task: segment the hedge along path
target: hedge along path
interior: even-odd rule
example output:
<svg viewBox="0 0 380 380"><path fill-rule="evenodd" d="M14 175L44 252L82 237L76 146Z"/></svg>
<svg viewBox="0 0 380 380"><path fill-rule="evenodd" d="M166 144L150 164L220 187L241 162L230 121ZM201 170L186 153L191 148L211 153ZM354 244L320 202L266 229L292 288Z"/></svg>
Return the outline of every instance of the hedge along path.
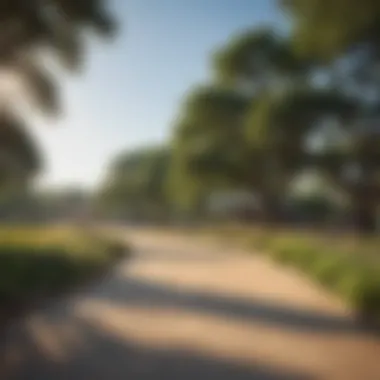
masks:
<svg viewBox="0 0 380 380"><path fill-rule="evenodd" d="M29 302L31 298L47 295L79 283L111 265L123 251L127 252L127 247L108 237L76 228L16 227L2 227L0 231L0 308L6 308L8 304Z"/></svg>
<svg viewBox="0 0 380 380"><path fill-rule="evenodd" d="M356 236L346 233L329 233L324 231L301 229L269 229L240 226L230 226L212 227L201 229L195 233L215 238L226 244L230 243L240 246L246 247L247 251L264 254L276 262L298 270L304 274L315 283L321 285L329 291L337 295L358 314L362 317L380 322L380 237L370 237Z"/></svg>

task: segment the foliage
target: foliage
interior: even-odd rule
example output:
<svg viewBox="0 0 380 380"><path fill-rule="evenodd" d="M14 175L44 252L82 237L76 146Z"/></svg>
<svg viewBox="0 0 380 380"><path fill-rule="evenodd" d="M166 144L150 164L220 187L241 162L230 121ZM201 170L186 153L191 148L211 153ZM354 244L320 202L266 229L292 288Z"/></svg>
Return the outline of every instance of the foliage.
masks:
<svg viewBox="0 0 380 380"><path fill-rule="evenodd" d="M22 181L33 176L41 167L41 159L38 148L36 144L21 121L17 120L14 116L3 114L0 118L0 186L4 186L11 179L15 182Z"/></svg>
<svg viewBox="0 0 380 380"><path fill-rule="evenodd" d="M198 87L189 93L180 111L180 117L173 131L173 166L177 171L178 182L184 181L188 184L201 183L197 192L210 193L218 189L243 189L253 192L260 200L264 215L271 220L279 218L282 199L297 172L307 166L325 163L327 161L317 160L308 150L306 140L320 122L331 116L344 121L352 115L355 107L352 99L328 88L316 88L306 79L312 67L305 61L297 59L290 48L289 41L276 35L275 31L269 29L249 31L235 38L213 56L213 61L217 82ZM194 186L185 185L184 192L195 193Z"/></svg>
<svg viewBox="0 0 380 380"><path fill-rule="evenodd" d="M330 177L351 198L351 207L358 227L365 231L373 231L376 227L376 213L380 200L380 188L378 180L380 173L380 165L379 146L380 136L378 124L380 107L379 74L378 70L379 58L379 31L380 7L377 2L366 0L362 2L333 0L334 1L314 0L303 1L295 0L283 0L282 5L291 17L292 27L291 40L299 56L314 60L329 79L330 84L343 94L352 94L356 103L356 111L345 127L349 134L349 141L342 164L329 172ZM347 175L348 171L354 171L355 175Z"/></svg>
<svg viewBox="0 0 380 380"><path fill-rule="evenodd" d="M175 154L172 160L183 159L189 173L198 174L204 180L209 179L213 182L229 182L234 181L234 176L238 177L244 162L244 151L242 147L244 143L243 126L241 120L249 101L244 97L230 90L209 86L195 89L189 96L188 101L185 103L181 121L175 127L173 134L173 147Z"/></svg>
<svg viewBox="0 0 380 380"><path fill-rule="evenodd" d="M286 38L281 37L277 31L271 28L262 28L249 30L234 37L221 49L217 50L212 57L212 64L218 80L227 83L244 88L251 92L256 92L272 84L277 86L281 80L286 79L295 78L299 79L303 78L307 71L309 63L298 59L294 53L289 42Z"/></svg>
<svg viewBox="0 0 380 380"><path fill-rule="evenodd" d="M166 182L170 155L170 151L165 147L155 146L153 147L143 148L130 152L123 152L117 156L111 164L109 170L97 197L99 206L107 213L114 211L130 213L136 216L149 217L156 217L162 215L167 208Z"/></svg>
<svg viewBox="0 0 380 380"><path fill-rule="evenodd" d="M380 264L378 253L380 242L378 238L360 238L356 236L328 235L324 232L289 229L273 229L226 225L217 227L202 228L199 232L221 239L226 239L229 243L234 242L254 251L255 254L263 253L272 259L300 270L325 287L340 296L358 311L380 315Z"/></svg>
<svg viewBox="0 0 380 380"><path fill-rule="evenodd" d="M286 11L292 16L295 46L302 54L326 61L334 59L351 50L363 48L370 49L374 54L378 53L380 9L378 2L370 0L364 0L360 2L353 0L334 0L330 1L324 0L283 0L279 1Z"/></svg>
<svg viewBox="0 0 380 380"><path fill-rule="evenodd" d="M41 110L44 114L55 115L61 111L61 100L59 94L57 77L60 73L47 69L52 60L56 60L66 68L71 70L83 67L88 34L95 32L106 36L111 34L115 29L115 23L109 14L104 0L89 0L85 1L69 0L55 0L47 2L36 0L0 0L0 32L2 37L0 43L0 73L8 78L15 79L11 83L21 87L23 98L37 110ZM20 112L20 98L12 99L4 93L0 105L0 123L4 140L12 139L12 143L6 146L1 145L1 180L21 177L22 172L28 179L40 166L40 161L33 139L19 127L20 123L15 113ZM22 169L15 172L15 164Z"/></svg>
<svg viewBox="0 0 380 380"><path fill-rule="evenodd" d="M379 280L380 270L380 263L365 257L358 246L357 251L351 252L319 242L314 239L303 238L299 236L281 236L272 235L271 240L267 242L267 250L270 255L276 259L289 264L304 271L321 284L332 290L341 296L353 306L357 309L369 312L377 312L380 316L380 284Z"/></svg>
<svg viewBox="0 0 380 380"><path fill-rule="evenodd" d="M23 227L2 227L0 231L0 296L3 301L8 300L23 299L27 297L49 293L59 290L66 286L71 285L90 276L108 265L120 256L121 252L126 249L120 243L101 236L96 236L76 230L61 228L54 229Z"/></svg>
<svg viewBox="0 0 380 380"><path fill-rule="evenodd" d="M310 32L318 43L323 45L322 36L332 36L333 30L323 28L313 29L313 23L323 22L325 13L339 23L338 28L347 29L338 22L349 23L336 8L339 1L333 2L324 8L322 0L299 2L295 0L283 4L293 17L295 30L293 35L281 34L270 28L249 30L233 38L214 53L211 61L213 80L209 85L199 86L189 93L180 110L180 114L173 130L173 176L176 189L187 202L221 189L242 189L251 191L259 198L265 216L272 221L281 218L281 207L295 177L303 170L316 170L329 179L331 185L349 198L351 210L358 228L362 230L374 230L376 222L376 210L380 200L380 158L378 149L380 136L376 122L368 120L369 115L376 116L380 107L379 79L375 66L376 58L353 51L336 53L329 61L321 61L311 54L300 54L294 47L297 33L302 34L303 28ZM339 129L341 137L339 143L332 144L331 132L334 128ZM374 69L366 70L366 80L357 75L364 64ZM323 143L318 149L311 147L309 142L318 139ZM369 36L360 36L362 42L372 43ZM326 79L325 85L318 83L318 74ZM354 179L351 174L353 169L360 174ZM360 38L357 30L350 38ZM302 25L304 18L308 20L308 24ZM368 8L363 14L368 15Z"/></svg>

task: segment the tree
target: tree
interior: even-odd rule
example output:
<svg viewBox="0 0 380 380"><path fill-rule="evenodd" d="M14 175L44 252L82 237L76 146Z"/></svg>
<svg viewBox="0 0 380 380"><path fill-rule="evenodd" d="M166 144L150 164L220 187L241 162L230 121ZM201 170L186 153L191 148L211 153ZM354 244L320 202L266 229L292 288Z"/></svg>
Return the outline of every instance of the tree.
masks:
<svg viewBox="0 0 380 380"><path fill-rule="evenodd" d="M52 58L57 58L67 69L79 69L82 65L88 32L95 31L106 35L111 33L114 29L115 23L109 15L105 0L88 0L84 1L70 0L53 0L49 1L33 0L0 0L0 73L12 78L22 86L25 96L37 109L49 114L58 114L61 108L61 103L59 98L58 83L52 72L47 69L47 62ZM19 108L18 99L16 104L10 104L6 98L1 98L0 107L0 118L8 120L2 124L8 125L7 132L13 124L17 130L13 133L20 135L20 130L17 126L17 118L10 122L10 109L14 113ZM14 153L19 153L24 149L23 156L28 155L34 148L31 140L29 148L27 142L28 134L22 138L14 141L24 142L15 148ZM20 162L25 162L20 155Z"/></svg>
<svg viewBox="0 0 380 380"><path fill-rule="evenodd" d="M4 113L0 117L0 187L4 188L7 184L14 185L23 185L24 181L34 176L41 166L41 159L38 148L34 141L21 121L17 119L14 115L8 115Z"/></svg>
<svg viewBox="0 0 380 380"><path fill-rule="evenodd" d="M256 184L260 191L263 203L267 204L266 209L270 210L279 203L293 181L295 176L301 171L317 168L324 172L335 168L332 158L340 159L339 164L345 156L337 154L336 150L334 158L329 152L328 161L325 151L315 151L309 143L313 135L317 134L319 138L326 140L326 127L329 119L333 118L338 124L343 124L355 111L355 103L351 98L327 89L316 89L310 86L302 87L296 86L278 94L268 93L262 95L258 101L254 103L248 114L247 126L247 139L253 150L260 152L260 167L256 169L261 173Z"/></svg>
<svg viewBox="0 0 380 380"><path fill-rule="evenodd" d="M215 83L208 86L203 86L190 93L182 109L179 125L174 129L174 138L177 154L173 154L173 159L182 161L182 177L186 173L211 188L227 187L252 191L261 199L265 216L272 221L279 217L281 198L285 189L277 181L285 176L289 181L290 171L285 170L284 165L291 155L290 146L298 143L297 151L302 150L300 141L307 131L307 127L298 121L298 139L290 131L290 124L296 125L294 107L292 116L285 120L285 111L291 103L285 104L285 99L292 88L307 84L309 65L306 61L297 60L287 40L278 36L272 29L250 31L238 36L216 52L212 58L212 63L215 75ZM273 137L277 138L277 144L273 145ZM282 132L281 142L278 138ZM278 115L275 120L273 114ZM293 158L300 159L300 155Z"/></svg>
<svg viewBox="0 0 380 380"><path fill-rule="evenodd" d="M98 196L99 201L105 210L112 213L116 210L137 217L152 219L165 217L169 209L166 192L166 181L170 157L170 152L166 147L158 146L142 148L131 151L123 152L116 157L111 164L107 174L106 178Z"/></svg>
<svg viewBox="0 0 380 380"><path fill-rule="evenodd" d="M350 142L341 158L341 165L330 172L331 176L342 189L350 197L354 218L359 229L363 231L374 231L377 223L377 212L380 202L380 185L378 180L380 173L380 135L379 130L380 112L380 78L378 68L380 55L379 38L380 4L370 0L359 2L348 0L344 2L337 0L327 2L322 0L306 1L288 0L281 3L293 18L293 41L296 53L315 61L329 74L331 84L342 93L353 95L358 106L354 115L345 127Z"/></svg>
<svg viewBox="0 0 380 380"><path fill-rule="evenodd" d="M324 62L331 61L350 52L357 51L364 49L379 58L379 39L380 3L370 0L364 0L360 2L353 0L333 0L329 1L325 0L280 0L279 3L292 18L293 34L293 40L297 51L305 56Z"/></svg>
<svg viewBox="0 0 380 380"><path fill-rule="evenodd" d="M253 29L237 35L233 38L224 46L216 51L212 57L212 67L217 81L231 86L235 88L246 90L251 94L268 88L268 86L280 88L283 83L292 83L298 80L303 81L307 80L310 62L301 59L295 54L289 41L286 37L281 37L277 31L271 28L263 28L261 29Z"/></svg>
<svg viewBox="0 0 380 380"><path fill-rule="evenodd" d="M62 57L69 66L76 66L83 52L84 42L84 32L93 30L107 35L114 30L115 25L106 8L104 0L87 0L79 2L75 0L52 0L48 2L37 0L2 0L0 4L0 14L2 37L0 47L2 63L8 65L21 54L29 53L36 53L36 49L48 49Z"/></svg>
<svg viewBox="0 0 380 380"><path fill-rule="evenodd" d="M298 86L308 86L311 67L310 61L299 59L294 53L288 39L278 33L273 29L266 28L249 31L238 36L215 54L212 62L216 72L216 78L223 83L227 80L230 85L237 89L241 89L251 95L250 106L246 114L242 116L244 126L243 129L245 152L244 172L248 174L249 183L259 196L266 219L273 221L280 217L281 199L286 191L285 183L289 181L295 168L289 170L289 158L293 161L292 166L299 166L300 155L295 153L302 151L301 142L307 132L307 125L298 125L297 137L290 130L290 122L294 128L294 114L286 121L284 112L290 104L286 104L286 99Z"/></svg>
<svg viewBox="0 0 380 380"><path fill-rule="evenodd" d="M56 58L68 69L79 69L84 60L87 32L95 31L105 35L110 34L115 28L115 23L109 15L105 5L105 1L93 0L82 1L70 0L55 0L47 2L36 0L2 0L0 4L0 30L3 37L0 41L0 66L2 71L16 75L23 83L26 90L41 109L47 112L55 113L61 108L57 92L57 84L52 74L46 68L47 56Z"/></svg>
<svg viewBox="0 0 380 380"><path fill-rule="evenodd" d="M180 112L180 117L173 131L172 146L172 161L170 173L172 195L186 209L199 210L204 209L207 196L214 190L247 185L247 178L249 174L245 173L246 151L244 147L243 118L250 102L250 98L234 90L218 86L209 85L194 88L189 94Z"/></svg>
<svg viewBox="0 0 380 380"><path fill-rule="evenodd" d="M349 131L349 121L357 112L357 95L330 85L321 86L313 80L320 68L311 58L301 59L292 48L291 41L287 36L280 36L270 29L250 30L236 37L216 52L212 58L214 73L214 83L196 89L190 93L181 110L179 121L174 131L173 157L179 178L187 184L181 192L182 197L191 190L193 195L221 188L245 189L251 191L260 199L265 218L270 222L280 219L283 200L293 179L301 169L317 167L332 178L337 170L341 170L347 160L347 154L339 151L311 151L308 142L314 133L320 137L326 134L331 119Z"/></svg>

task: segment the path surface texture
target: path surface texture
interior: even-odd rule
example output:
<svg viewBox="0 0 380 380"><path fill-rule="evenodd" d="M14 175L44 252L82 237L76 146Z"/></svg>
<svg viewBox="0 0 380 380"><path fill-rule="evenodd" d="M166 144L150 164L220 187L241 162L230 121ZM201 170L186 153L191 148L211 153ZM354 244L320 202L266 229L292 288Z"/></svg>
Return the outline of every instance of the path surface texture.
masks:
<svg viewBox="0 0 380 380"><path fill-rule="evenodd" d="M380 338L356 325L339 301L314 285L297 273L276 265L259 255L245 254L233 248L190 238L148 231L121 231L122 235L132 243L133 257L123 262L111 273L98 283L40 310L35 311L24 320L15 322L1 338L1 380L140 380L256 380L328 379L333 380L380 380Z"/></svg>

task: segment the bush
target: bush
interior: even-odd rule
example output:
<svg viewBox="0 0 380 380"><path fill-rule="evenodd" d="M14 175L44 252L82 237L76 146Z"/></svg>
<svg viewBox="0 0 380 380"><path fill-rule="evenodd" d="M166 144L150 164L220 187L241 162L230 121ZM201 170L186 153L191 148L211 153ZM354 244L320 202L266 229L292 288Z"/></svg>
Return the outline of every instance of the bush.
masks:
<svg viewBox="0 0 380 380"><path fill-rule="evenodd" d="M328 251L316 257L312 270L312 276L323 285L334 288L336 286L336 282L340 272L343 272L343 268L346 264L344 260L340 256Z"/></svg>
<svg viewBox="0 0 380 380"><path fill-rule="evenodd" d="M249 241L249 246L257 252L263 252L275 260L300 269L325 287L341 296L351 305L360 312L375 314L380 316L380 257L374 253L380 251L380 241L375 239L367 240L358 239L353 240L340 236L333 238L313 233L289 231L260 230L246 229L240 233L246 237L240 241Z"/></svg>
<svg viewBox="0 0 380 380"><path fill-rule="evenodd" d="M358 253L354 256L346 254L338 250L334 251L319 245L312 241L302 241L298 244L293 241L292 244L280 242L274 248L274 256L296 267L301 269L327 288L335 292L341 296L355 308L363 311L380 314L380 266L368 260L364 257L360 258Z"/></svg>
<svg viewBox="0 0 380 380"><path fill-rule="evenodd" d="M5 300L13 300L46 293L61 289L68 285L74 284L85 278L90 276L113 262L126 252L126 248L118 242L104 237L94 236L90 233L86 233L70 230L27 228L0 229L0 299Z"/></svg>

